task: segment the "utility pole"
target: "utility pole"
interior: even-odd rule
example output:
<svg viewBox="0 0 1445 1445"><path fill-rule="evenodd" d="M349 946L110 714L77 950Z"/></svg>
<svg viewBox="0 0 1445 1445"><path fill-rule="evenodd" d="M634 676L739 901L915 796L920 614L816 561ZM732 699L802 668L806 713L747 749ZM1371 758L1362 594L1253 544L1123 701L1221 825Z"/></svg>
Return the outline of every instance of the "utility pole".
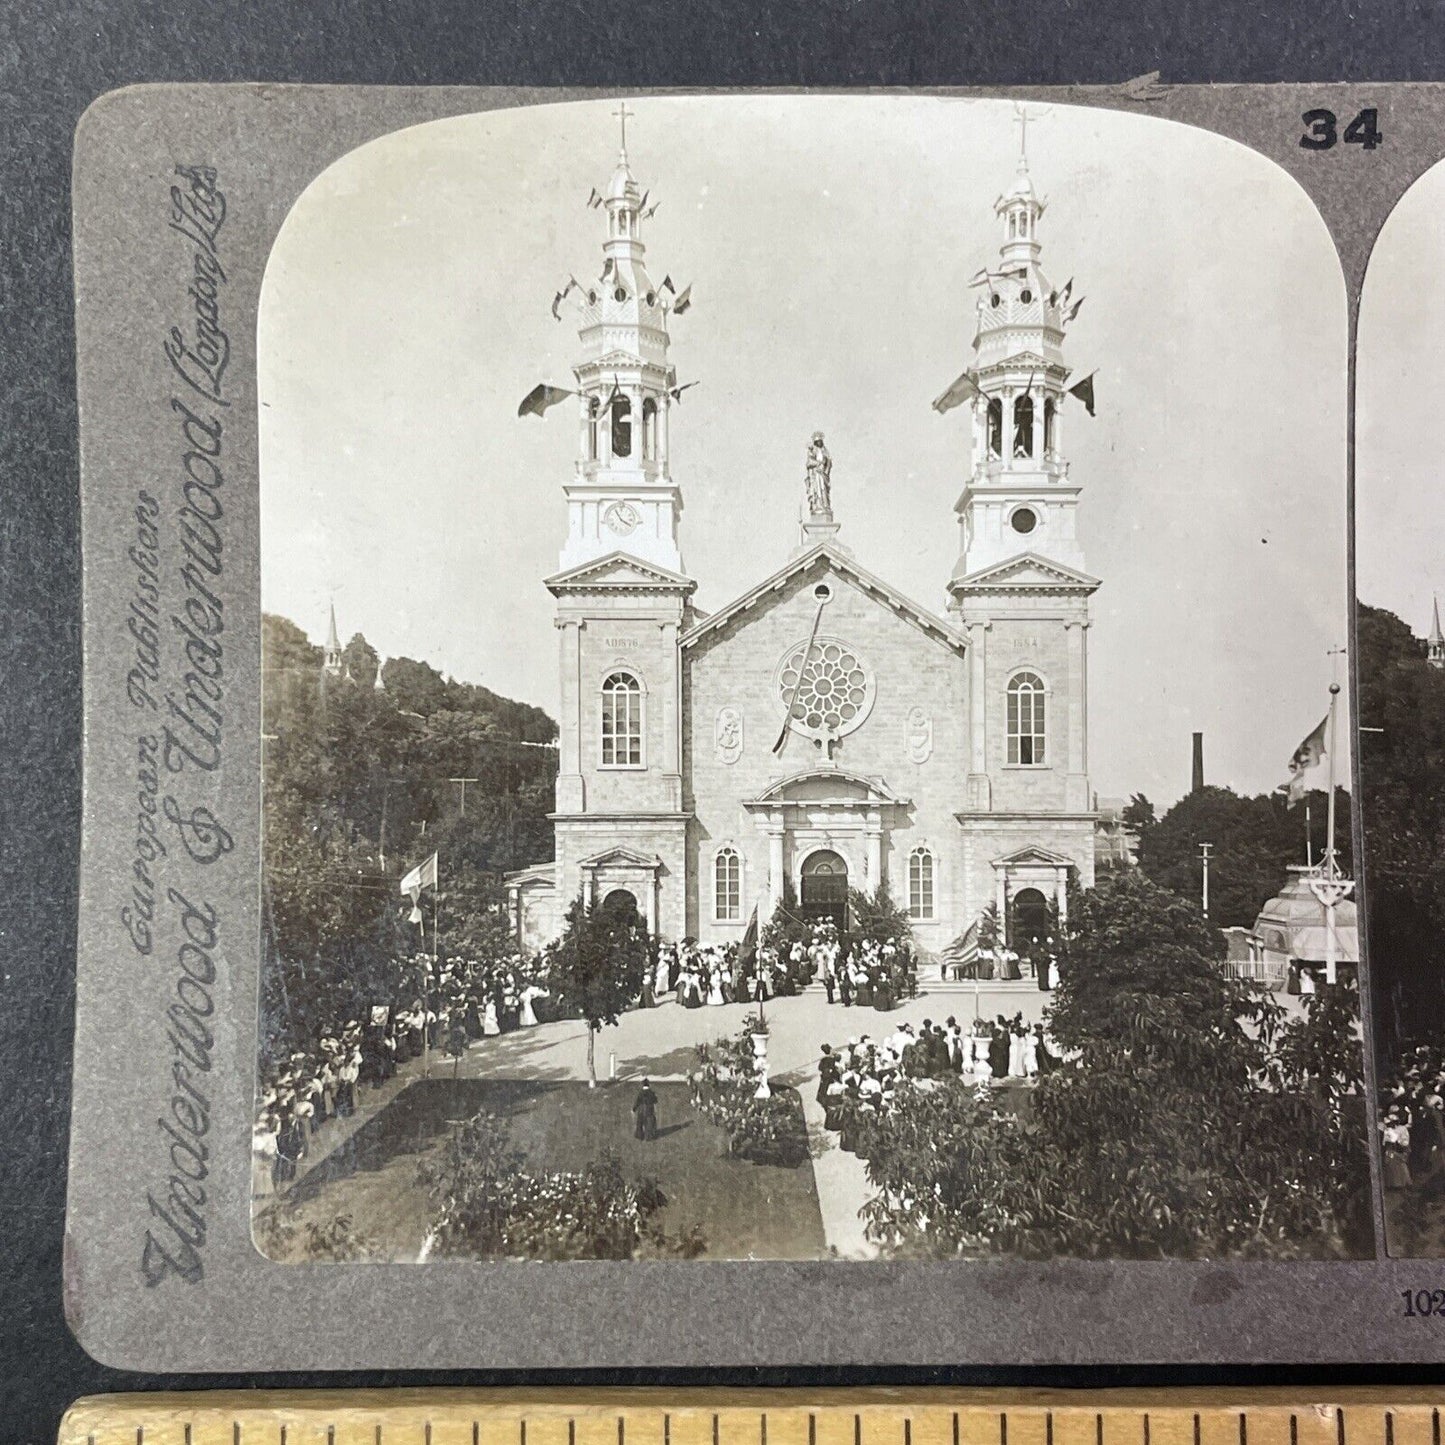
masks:
<svg viewBox="0 0 1445 1445"><path fill-rule="evenodd" d="M1205 920L1209 918L1209 868L1211 843L1201 842L1199 846L1202 866L1202 913Z"/></svg>
<svg viewBox="0 0 1445 1445"><path fill-rule="evenodd" d="M473 777L452 777L447 780L460 786L460 816L465 817L466 801L466 789L468 784L478 783L480 779Z"/></svg>

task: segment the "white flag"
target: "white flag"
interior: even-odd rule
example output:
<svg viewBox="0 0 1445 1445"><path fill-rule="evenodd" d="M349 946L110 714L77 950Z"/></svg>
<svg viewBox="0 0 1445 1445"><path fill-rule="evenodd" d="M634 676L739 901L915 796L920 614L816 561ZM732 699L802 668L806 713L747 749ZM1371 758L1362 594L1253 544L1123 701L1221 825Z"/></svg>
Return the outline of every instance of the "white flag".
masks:
<svg viewBox="0 0 1445 1445"><path fill-rule="evenodd" d="M438 855L434 852L430 857L418 865L403 877L400 883L400 891L411 896L414 903L422 890L428 887L436 888L438 877Z"/></svg>

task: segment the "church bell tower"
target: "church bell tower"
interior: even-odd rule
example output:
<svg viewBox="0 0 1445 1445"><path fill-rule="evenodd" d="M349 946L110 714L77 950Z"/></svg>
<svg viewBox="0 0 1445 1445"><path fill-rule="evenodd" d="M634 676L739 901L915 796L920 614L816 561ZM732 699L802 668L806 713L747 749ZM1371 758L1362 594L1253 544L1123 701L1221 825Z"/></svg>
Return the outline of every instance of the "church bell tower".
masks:
<svg viewBox="0 0 1445 1445"><path fill-rule="evenodd" d="M998 900L1001 916L1023 888L1062 900L1069 875L1093 883L1095 809L1088 769L1088 641L1091 596L1101 583L1087 573L1076 527L1081 485L1072 479L1063 448L1062 415L1093 411L1092 376L1073 383L1063 354L1066 331L1082 303L1070 282L1058 287L1042 269L1039 227L1046 205L1035 191L1024 142L1028 115L1020 112L1021 144L1014 181L993 208L1003 231L996 260L977 274L973 354L965 372L934 405L941 412L968 402L971 415L966 479L955 509L960 527L959 557L947 584L949 610L966 638L969 652L969 760L960 813L970 860L969 896Z"/></svg>
<svg viewBox="0 0 1445 1445"><path fill-rule="evenodd" d="M1080 489L1070 478L1062 444L1062 418L1069 372L1063 357L1064 330L1083 299L1072 300L1072 280L1062 290L1051 284L1040 264L1039 223L1046 205L1035 193L1025 151L1021 148L1014 184L994 205L1004 231L997 264L980 272L971 284L978 291L973 363L960 381L970 392L972 415L970 473L956 508L961 532L956 579L1028 551L1082 570L1083 558L1076 531L1076 511Z"/></svg>
<svg viewBox="0 0 1445 1445"><path fill-rule="evenodd" d="M669 276L656 285L648 272L641 232L647 198L632 175L626 148L626 105L620 109L621 145L616 166L604 194L594 191L590 207L603 210L606 220L601 273L596 279L567 286L579 295L581 352L574 369L579 403L579 439L575 478L566 488L569 532L558 563L564 571L619 550L675 573L684 571L677 538L683 499L670 473L670 407L677 394L676 376L669 359L669 316L687 309L686 291L678 298Z"/></svg>

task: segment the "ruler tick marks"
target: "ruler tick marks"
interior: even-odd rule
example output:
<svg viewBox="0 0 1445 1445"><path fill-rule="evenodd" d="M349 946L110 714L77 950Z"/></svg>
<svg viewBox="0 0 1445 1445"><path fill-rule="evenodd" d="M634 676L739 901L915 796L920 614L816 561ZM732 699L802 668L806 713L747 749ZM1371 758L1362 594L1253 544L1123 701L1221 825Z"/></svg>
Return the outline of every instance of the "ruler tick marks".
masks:
<svg viewBox="0 0 1445 1445"><path fill-rule="evenodd" d="M1441 1437L1440 1410L1437 1408L1432 1411L1432 1445L1441 1445Z"/></svg>
<svg viewBox="0 0 1445 1445"><path fill-rule="evenodd" d="M952 1445L960 1445L960 1421L958 1412L954 1411L952 1415Z"/></svg>
<svg viewBox="0 0 1445 1445"><path fill-rule="evenodd" d="M1051 1410L1046 1412L1045 1423L1045 1445L1053 1445L1053 1414ZM955 1445L957 1445L957 1416L955 1413Z"/></svg>
<svg viewBox="0 0 1445 1445"><path fill-rule="evenodd" d="M861 1445L861 1414L854 1413L854 1445Z"/></svg>
<svg viewBox="0 0 1445 1445"><path fill-rule="evenodd" d="M1143 1415L1142 1427L1143 1431L1143 1445L1150 1445L1150 1420L1147 1410Z"/></svg>
<svg viewBox="0 0 1445 1445"><path fill-rule="evenodd" d="M1001 1412L999 1416L1000 1440L1000 1445L1008 1445L1008 1418L1006 1413Z"/></svg>
<svg viewBox="0 0 1445 1445"><path fill-rule="evenodd" d="M664 1445L671 1445L670 1413L664 1413L663 1422L663 1433ZM525 1445L525 1435L522 1443Z"/></svg>
<svg viewBox="0 0 1445 1445"><path fill-rule="evenodd" d="M617 1422L617 1445L625 1445L625 1431L624 1418L619 1416Z"/></svg>
<svg viewBox="0 0 1445 1445"><path fill-rule="evenodd" d="M905 1417L903 1424L904 1426L903 1436L904 1440L904 1445L912 1445L911 1424L911 1418Z"/></svg>
<svg viewBox="0 0 1445 1445"><path fill-rule="evenodd" d="M576 1445L575 1419L569 1417L568 1424L568 1439L569 1445Z"/></svg>
<svg viewBox="0 0 1445 1445"><path fill-rule="evenodd" d="M1393 1412L1387 1410L1385 1414L1385 1445L1394 1445L1394 1423Z"/></svg>
<svg viewBox="0 0 1445 1445"><path fill-rule="evenodd" d="M1238 1416L1238 1435L1239 1445L1247 1445L1247 1418L1245 1412L1240 1412Z"/></svg>
<svg viewBox="0 0 1445 1445"><path fill-rule="evenodd" d="M1336 1413L1336 1429L1337 1445L1346 1445L1345 1422L1345 1412L1343 1408L1337 1408Z"/></svg>
<svg viewBox="0 0 1445 1445"><path fill-rule="evenodd" d="M768 1435L768 1425L766 1412L760 1413L760 1445L767 1445Z"/></svg>
<svg viewBox="0 0 1445 1445"><path fill-rule="evenodd" d="M1193 1417L1193 1439L1194 1445L1201 1445L1201 1420L1200 1415L1196 1412Z"/></svg>
<svg viewBox="0 0 1445 1445"><path fill-rule="evenodd" d="M720 1433L719 1416L715 1412L712 1417L712 1439L713 1445L719 1445Z"/></svg>
<svg viewBox="0 0 1445 1445"><path fill-rule="evenodd" d="M1104 1439L1103 1418L1102 1413L1096 1413L1095 1418L1095 1433L1096 1445L1103 1445Z"/></svg>
<svg viewBox="0 0 1445 1445"><path fill-rule="evenodd" d="M817 1438L816 1431L816 1414L810 1413L808 1417L808 1445L816 1445ZM1434 1445L1439 1445L1438 1438Z"/></svg>

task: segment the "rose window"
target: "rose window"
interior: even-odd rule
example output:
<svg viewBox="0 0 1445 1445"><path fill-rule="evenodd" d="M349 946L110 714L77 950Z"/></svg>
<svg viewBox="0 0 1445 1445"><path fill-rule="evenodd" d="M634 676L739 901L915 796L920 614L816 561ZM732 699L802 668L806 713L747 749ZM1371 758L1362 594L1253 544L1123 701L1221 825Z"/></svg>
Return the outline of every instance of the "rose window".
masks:
<svg viewBox="0 0 1445 1445"><path fill-rule="evenodd" d="M836 638L818 637L810 644L801 641L787 653L777 672L778 699L788 714L788 725L795 731L818 740L841 737L855 730L866 718L874 700L874 675L850 645Z"/></svg>

